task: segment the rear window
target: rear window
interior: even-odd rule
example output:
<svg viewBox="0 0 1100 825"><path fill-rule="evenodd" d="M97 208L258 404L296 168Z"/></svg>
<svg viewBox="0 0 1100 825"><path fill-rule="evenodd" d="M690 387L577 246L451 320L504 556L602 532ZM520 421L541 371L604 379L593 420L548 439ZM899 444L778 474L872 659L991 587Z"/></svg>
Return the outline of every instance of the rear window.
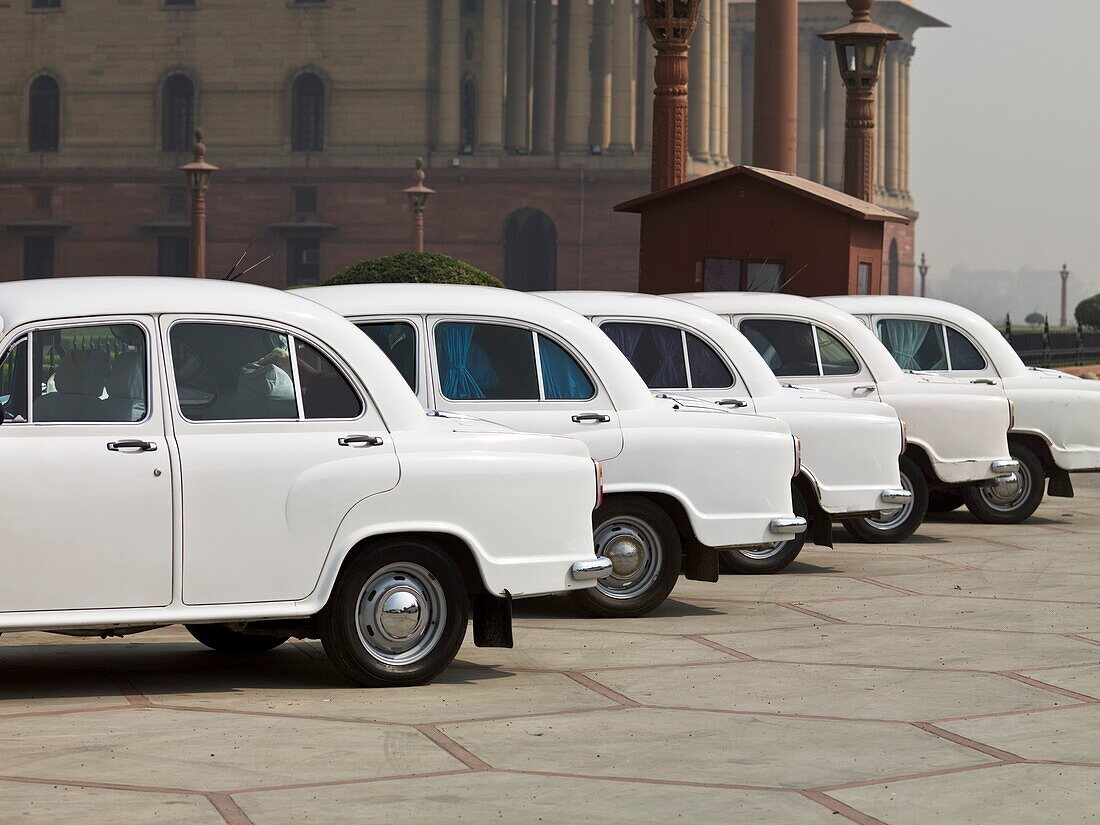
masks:
<svg viewBox="0 0 1100 825"><path fill-rule="evenodd" d="M650 389L722 389L730 387L735 383L735 378L719 354L708 344L697 336L680 329L659 324L636 322L609 322L602 324L601 329L624 354Z"/></svg>
<svg viewBox="0 0 1100 825"><path fill-rule="evenodd" d="M974 371L983 370L986 366L985 359L972 342L964 335L952 327L946 327L951 370Z"/></svg>
<svg viewBox="0 0 1100 825"><path fill-rule="evenodd" d="M417 388L417 340L416 331L411 323L399 321L386 322L362 323L357 325L382 351L396 367L411 389L415 392Z"/></svg>
<svg viewBox="0 0 1100 825"><path fill-rule="evenodd" d="M533 336L529 330L498 324L463 322L440 322L435 329L435 341L441 389L444 396L451 400L540 400Z"/></svg>
<svg viewBox="0 0 1100 825"><path fill-rule="evenodd" d="M740 329L768 364L777 377L804 377L820 375L817 353L814 341L814 327L808 323L788 320L750 319L742 322Z"/></svg>
<svg viewBox="0 0 1100 825"><path fill-rule="evenodd" d="M916 371L943 371L949 368L942 324L916 319L880 319L877 324L878 337L902 369Z"/></svg>

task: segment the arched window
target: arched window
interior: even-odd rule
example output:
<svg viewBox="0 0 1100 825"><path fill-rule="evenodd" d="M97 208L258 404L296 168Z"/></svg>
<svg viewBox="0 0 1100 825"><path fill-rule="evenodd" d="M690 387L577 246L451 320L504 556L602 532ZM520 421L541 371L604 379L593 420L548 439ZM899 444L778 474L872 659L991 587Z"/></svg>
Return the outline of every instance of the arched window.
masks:
<svg viewBox="0 0 1100 825"><path fill-rule="evenodd" d="M29 95L29 131L28 138L30 151L57 151L59 147L60 129L60 87L55 79L46 75L35 78L31 85Z"/></svg>
<svg viewBox="0 0 1100 825"><path fill-rule="evenodd" d="M888 267L888 294L897 295L899 291L900 264L899 247L896 239L891 242L889 250Z"/></svg>
<svg viewBox="0 0 1100 825"><path fill-rule="evenodd" d="M321 78L315 74L309 73L301 75L295 79L292 90L292 151L321 151L324 147L324 84Z"/></svg>
<svg viewBox="0 0 1100 825"><path fill-rule="evenodd" d="M514 212L507 220L504 233L505 260L504 279L508 287L524 291L551 290L556 288L558 233L552 220L542 211L526 208Z"/></svg>
<svg viewBox="0 0 1100 825"><path fill-rule="evenodd" d="M190 78L182 74L174 74L165 81L163 88L162 148L166 151L185 151L190 149L193 141L195 98L194 85Z"/></svg>
<svg viewBox="0 0 1100 825"><path fill-rule="evenodd" d="M468 154L473 152L477 138L477 115L478 105L476 85L472 77L467 76L463 82L461 90L461 152Z"/></svg>

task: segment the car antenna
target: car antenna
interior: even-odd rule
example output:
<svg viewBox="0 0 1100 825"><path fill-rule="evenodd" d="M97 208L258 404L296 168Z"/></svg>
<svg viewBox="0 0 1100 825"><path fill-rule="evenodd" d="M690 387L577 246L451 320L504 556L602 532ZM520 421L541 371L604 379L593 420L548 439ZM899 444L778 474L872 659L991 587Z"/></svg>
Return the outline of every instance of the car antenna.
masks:
<svg viewBox="0 0 1100 825"><path fill-rule="evenodd" d="M766 258L760 265L762 270L769 262L771 258ZM755 287L748 291L752 292L760 291Z"/></svg>
<svg viewBox="0 0 1100 825"><path fill-rule="evenodd" d="M272 259L273 255L270 254L246 269L238 273L228 280L236 281L261 265Z"/></svg>
<svg viewBox="0 0 1100 825"><path fill-rule="evenodd" d="M246 248L240 257L231 268L223 280L235 280L234 275L237 269L244 260L251 249L255 242L254 238Z"/></svg>
<svg viewBox="0 0 1100 825"><path fill-rule="evenodd" d="M801 272L805 270L807 266L804 264L791 278L786 281L781 285L777 291L781 293L785 287L795 280Z"/></svg>

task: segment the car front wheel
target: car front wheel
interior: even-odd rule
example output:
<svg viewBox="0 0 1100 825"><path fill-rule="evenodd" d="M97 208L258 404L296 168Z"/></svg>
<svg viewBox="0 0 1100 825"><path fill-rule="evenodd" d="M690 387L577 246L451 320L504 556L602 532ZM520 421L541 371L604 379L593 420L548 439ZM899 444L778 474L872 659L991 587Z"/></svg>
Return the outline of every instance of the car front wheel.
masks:
<svg viewBox="0 0 1100 825"><path fill-rule="evenodd" d="M924 520L928 508L929 496L927 480L917 464L904 454L899 460L902 487L912 493L912 499L900 509L887 511L878 518L869 518L847 519L842 522L848 533L858 540L869 543L897 543L909 538Z"/></svg>
<svg viewBox="0 0 1100 825"><path fill-rule="evenodd" d="M1020 464L1017 474L1017 484L1007 489L991 487L969 487L962 491L966 505L973 516L983 522L993 524L1016 524L1028 519L1040 505L1044 495L1045 472L1042 463L1032 450L1023 445L1010 444L1010 453Z"/></svg>
<svg viewBox="0 0 1100 825"><path fill-rule="evenodd" d="M318 621L322 644L330 660L347 678L366 686L409 686L428 683L451 663L462 644L468 624L469 601L461 572L452 559L432 543L404 540L389 542L352 559L343 570Z"/></svg>
<svg viewBox="0 0 1100 825"><path fill-rule="evenodd" d="M719 563L722 570L728 573L770 574L783 570L793 562L805 545L807 535L805 531L789 539L763 549L736 549L724 550L719 553ZM798 488L792 485L792 500L794 515L809 519L810 514L804 498Z"/></svg>
<svg viewBox="0 0 1100 825"><path fill-rule="evenodd" d="M665 601L675 585L682 565L683 551L679 535L672 521L665 511L648 499L637 496L619 496L607 500L593 515L595 555L609 557L613 565L611 575L597 581L594 588L570 591L570 596L579 607L596 617L638 617L649 613Z"/></svg>
<svg viewBox="0 0 1100 825"><path fill-rule="evenodd" d="M288 640L289 636L270 635L240 631L227 624L189 624L185 626L188 631L198 642L219 653L230 654L246 654L267 652L280 646Z"/></svg>

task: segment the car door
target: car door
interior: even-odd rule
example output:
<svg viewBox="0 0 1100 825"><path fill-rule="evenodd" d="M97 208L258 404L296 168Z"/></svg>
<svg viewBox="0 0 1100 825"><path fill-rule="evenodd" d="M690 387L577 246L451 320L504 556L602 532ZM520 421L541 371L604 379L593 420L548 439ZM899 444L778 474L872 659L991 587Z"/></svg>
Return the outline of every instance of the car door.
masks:
<svg viewBox="0 0 1100 825"><path fill-rule="evenodd" d="M548 331L534 328L517 321L468 317L439 316L427 318L428 346L432 378L432 405L436 408L484 418L523 431L565 435L584 440L594 459L609 460L621 453L623 441L619 415L594 371L585 363L581 354Z"/></svg>
<svg viewBox="0 0 1100 825"><path fill-rule="evenodd" d="M187 605L297 600L312 592L341 520L358 501L394 488L400 471L392 440L365 389L337 357L313 339L279 325L252 319L170 317L162 319L162 335L170 360L173 419L183 475L183 597Z"/></svg>
<svg viewBox="0 0 1100 825"><path fill-rule="evenodd" d="M1001 385L1000 377L993 364L974 341L961 330L938 319L908 316L873 316L871 329L903 369L936 372L976 384Z"/></svg>
<svg viewBox="0 0 1100 825"><path fill-rule="evenodd" d="M2 612L168 606L173 590L173 477L170 440L166 439L154 321L144 316L125 316L37 325L14 336L0 366L4 384L4 424L0 428L0 504L4 513L0 557L0 608Z"/></svg>

